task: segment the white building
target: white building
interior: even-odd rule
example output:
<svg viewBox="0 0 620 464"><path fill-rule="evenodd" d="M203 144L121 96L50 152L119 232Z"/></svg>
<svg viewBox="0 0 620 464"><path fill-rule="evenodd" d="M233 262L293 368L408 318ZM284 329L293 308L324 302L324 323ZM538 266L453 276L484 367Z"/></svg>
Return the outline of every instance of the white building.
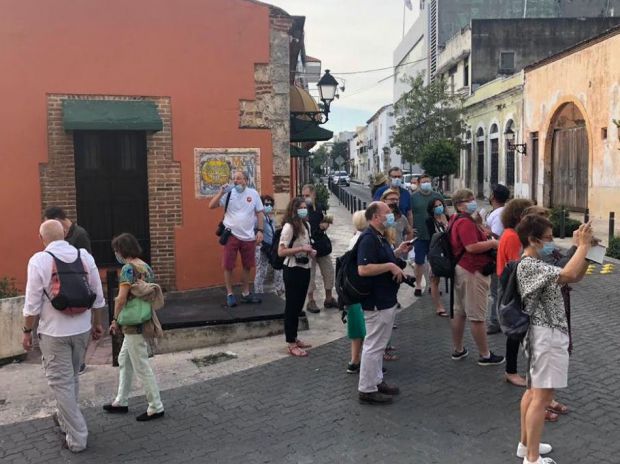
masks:
<svg viewBox="0 0 620 464"><path fill-rule="evenodd" d="M392 143L396 122L393 104L382 106L367 122L368 152L368 157L370 164L368 169L370 174L375 175L380 172L387 173L390 167L396 166L401 167L401 160L400 151L393 147Z"/></svg>
<svg viewBox="0 0 620 464"><path fill-rule="evenodd" d="M355 135L349 140L350 164L350 174L351 178L359 182L366 184L369 179L370 166L368 156L367 137L368 139L368 126L359 126L356 128Z"/></svg>

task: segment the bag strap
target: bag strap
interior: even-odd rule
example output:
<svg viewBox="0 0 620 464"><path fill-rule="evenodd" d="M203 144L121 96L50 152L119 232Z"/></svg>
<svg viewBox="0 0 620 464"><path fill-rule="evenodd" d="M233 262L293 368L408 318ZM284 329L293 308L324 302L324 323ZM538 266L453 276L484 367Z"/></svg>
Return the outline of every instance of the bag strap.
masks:
<svg viewBox="0 0 620 464"><path fill-rule="evenodd" d="M225 204L224 212L224 216L226 214L230 200L232 192L232 190L228 192Z"/></svg>

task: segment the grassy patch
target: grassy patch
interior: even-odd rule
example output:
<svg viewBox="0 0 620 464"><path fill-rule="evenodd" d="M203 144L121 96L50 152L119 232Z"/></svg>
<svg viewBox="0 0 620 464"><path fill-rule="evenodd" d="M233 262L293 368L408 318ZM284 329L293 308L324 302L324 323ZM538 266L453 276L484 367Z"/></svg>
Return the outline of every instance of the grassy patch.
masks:
<svg viewBox="0 0 620 464"><path fill-rule="evenodd" d="M199 367L204 367L209 366L230 360L231 359L235 359L238 357L235 353L229 352L220 352L217 353L198 358L192 358L191 361Z"/></svg>

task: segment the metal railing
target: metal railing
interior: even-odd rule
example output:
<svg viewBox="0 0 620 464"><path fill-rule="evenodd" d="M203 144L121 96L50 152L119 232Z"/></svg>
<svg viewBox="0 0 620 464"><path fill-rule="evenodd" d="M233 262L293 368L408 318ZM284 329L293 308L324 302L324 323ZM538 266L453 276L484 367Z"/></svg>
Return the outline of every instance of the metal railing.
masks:
<svg viewBox="0 0 620 464"><path fill-rule="evenodd" d="M338 184L331 182L330 178L328 182L329 189L338 199L340 203L346 207L352 215L355 211L365 210L367 206L367 202L362 200L357 196L351 192L343 188Z"/></svg>

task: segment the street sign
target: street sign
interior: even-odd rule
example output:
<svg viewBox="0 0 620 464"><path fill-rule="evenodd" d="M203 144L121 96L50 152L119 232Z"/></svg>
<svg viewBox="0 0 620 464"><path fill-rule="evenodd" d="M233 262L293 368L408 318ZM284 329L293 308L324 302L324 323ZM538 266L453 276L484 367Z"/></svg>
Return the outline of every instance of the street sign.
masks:
<svg viewBox="0 0 620 464"><path fill-rule="evenodd" d="M342 167L344 165L345 161L341 156L339 156L333 161L335 162L337 166Z"/></svg>

